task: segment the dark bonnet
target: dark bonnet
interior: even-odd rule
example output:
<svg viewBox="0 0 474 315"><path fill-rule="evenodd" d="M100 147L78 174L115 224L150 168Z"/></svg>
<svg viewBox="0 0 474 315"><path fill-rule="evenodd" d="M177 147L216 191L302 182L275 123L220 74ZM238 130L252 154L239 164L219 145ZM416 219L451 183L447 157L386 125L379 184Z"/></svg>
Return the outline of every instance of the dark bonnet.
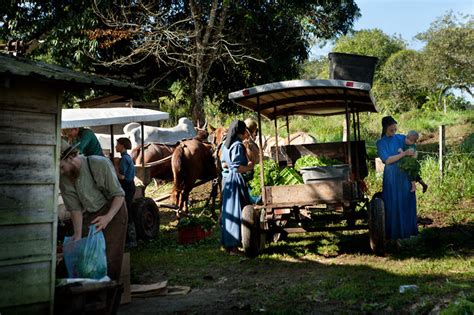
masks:
<svg viewBox="0 0 474 315"><path fill-rule="evenodd" d="M246 131L246 126L244 122L239 120L234 120L230 125L227 134L226 139L224 144L227 149L229 149L233 142L234 142L238 139L237 135L239 134L243 135Z"/></svg>
<svg viewBox="0 0 474 315"><path fill-rule="evenodd" d="M397 121L391 116L386 116L382 118L382 132L381 136L382 138L385 134L388 127L394 124L397 124Z"/></svg>

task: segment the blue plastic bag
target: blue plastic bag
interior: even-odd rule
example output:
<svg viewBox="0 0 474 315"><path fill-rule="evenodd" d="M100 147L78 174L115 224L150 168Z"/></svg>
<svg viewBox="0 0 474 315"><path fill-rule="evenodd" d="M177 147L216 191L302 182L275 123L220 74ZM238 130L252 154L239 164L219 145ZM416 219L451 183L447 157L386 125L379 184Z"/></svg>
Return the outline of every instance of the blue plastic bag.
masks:
<svg viewBox="0 0 474 315"><path fill-rule="evenodd" d="M107 262L105 244L105 239L102 231L96 232L95 225L90 225L89 229L89 233L87 237L76 241L71 241L69 236L65 238L63 246L64 258L69 277L70 278L82 278L101 279L107 275Z"/></svg>

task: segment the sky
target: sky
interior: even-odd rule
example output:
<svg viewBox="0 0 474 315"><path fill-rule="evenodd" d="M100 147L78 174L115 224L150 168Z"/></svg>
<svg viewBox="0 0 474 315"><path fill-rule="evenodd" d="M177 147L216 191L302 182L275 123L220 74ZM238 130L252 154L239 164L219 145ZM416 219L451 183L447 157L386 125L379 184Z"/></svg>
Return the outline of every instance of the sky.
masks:
<svg viewBox="0 0 474 315"><path fill-rule="evenodd" d="M432 22L437 18L443 16L447 11L451 10L455 13L470 14L474 14L474 0L355 0L361 12L361 17L355 22L354 27L355 30L378 28L388 35L401 35L402 38L407 41L409 48L419 50L424 47L422 43L413 38L417 34L426 31ZM321 55L326 56L331 50L332 45L326 45L324 48L314 47L311 52L311 58L316 58Z"/></svg>

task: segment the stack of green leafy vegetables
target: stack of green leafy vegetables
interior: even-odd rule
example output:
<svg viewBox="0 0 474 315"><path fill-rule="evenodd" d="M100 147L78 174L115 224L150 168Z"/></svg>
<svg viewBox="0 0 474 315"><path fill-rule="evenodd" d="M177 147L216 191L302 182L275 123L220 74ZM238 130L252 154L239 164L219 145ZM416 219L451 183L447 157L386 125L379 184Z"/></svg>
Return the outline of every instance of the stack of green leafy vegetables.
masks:
<svg viewBox="0 0 474 315"><path fill-rule="evenodd" d="M105 253L105 240L103 235L101 239L98 237L91 237L89 236L86 241L82 250L79 254L78 264L77 262L76 270L78 277L83 278L99 279L105 277L107 274L107 263Z"/></svg>
<svg viewBox="0 0 474 315"><path fill-rule="evenodd" d="M280 170L276 162L272 160L265 160L263 164L264 164L264 180L266 186L291 185L298 184L302 184L303 180L300 174L299 174L292 168L287 167L280 171ZM261 164L256 164L255 166L253 179L248 183L251 189L251 193L253 196L257 196L261 195L261 189L262 185L260 181L260 172Z"/></svg>
<svg viewBox="0 0 474 315"><path fill-rule="evenodd" d="M295 164L294 168L298 171L300 172L302 168L307 167L328 166L342 164L339 160L333 159L328 158L322 155L321 156L305 155L298 159L295 163Z"/></svg>
<svg viewBox="0 0 474 315"><path fill-rule="evenodd" d="M281 185L290 185L301 184L304 182L303 179L299 173L294 169L289 167L285 167L281 172L280 170L278 183Z"/></svg>
<svg viewBox="0 0 474 315"><path fill-rule="evenodd" d="M264 181L267 186L274 186L278 179L280 170L277 164L274 160L263 160L264 170ZM260 173L261 163L255 165L254 170L254 174L253 178L249 183L251 190L252 195L257 196L261 195Z"/></svg>
<svg viewBox="0 0 474 315"><path fill-rule="evenodd" d="M400 158L399 167L400 169L406 172L410 180L415 180L420 171L421 166L417 159L413 157L409 156L406 156L401 159Z"/></svg>
<svg viewBox="0 0 474 315"><path fill-rule="evenodd" d="M201 226L203 230L207 231L211 230L214 225L214 221L210 217L204 216L196 216L192 215L183 218L178 221L177 228L179 229L198 226Z"/></svg>

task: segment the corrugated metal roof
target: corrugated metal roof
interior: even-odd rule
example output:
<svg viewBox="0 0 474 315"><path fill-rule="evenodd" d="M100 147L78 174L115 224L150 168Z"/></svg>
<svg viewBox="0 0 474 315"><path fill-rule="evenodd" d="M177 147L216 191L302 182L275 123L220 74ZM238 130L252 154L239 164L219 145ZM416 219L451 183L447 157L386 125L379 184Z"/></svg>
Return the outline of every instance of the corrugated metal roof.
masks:
<svg viewBox="0 0 474 315"><path fill-rule="evenodd" d="M375 101L372 95L370 84L360 82L337 80L293 80L291 81L281 81L253 87L230 93L228 97L232 101L245 108L255 111L259 111L261 115L270 119L294 115L310 115L325 116L343 114L345 113L346 103L351 111L360 112L377 112Z"/></svg>
<svg viewBox="0 0 474 315"><path fill-rule="evenodd" d="M24 77L36 77L48 81L53 81L62 82L72 86L97 87L106 90L112 90L116 91L121 89L125 89L139 91L144 90L144 88L133 84L120 81L101 76L75 71L62 67L15 56L0 54L0 74L12 75Z"/></svg>

